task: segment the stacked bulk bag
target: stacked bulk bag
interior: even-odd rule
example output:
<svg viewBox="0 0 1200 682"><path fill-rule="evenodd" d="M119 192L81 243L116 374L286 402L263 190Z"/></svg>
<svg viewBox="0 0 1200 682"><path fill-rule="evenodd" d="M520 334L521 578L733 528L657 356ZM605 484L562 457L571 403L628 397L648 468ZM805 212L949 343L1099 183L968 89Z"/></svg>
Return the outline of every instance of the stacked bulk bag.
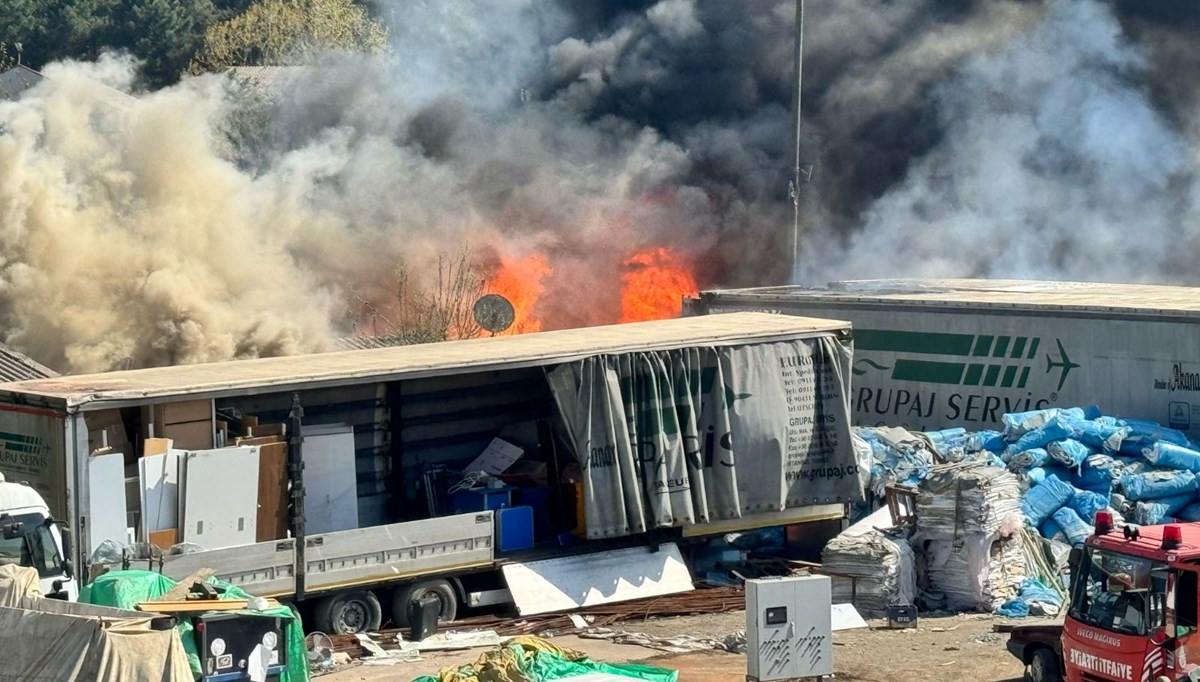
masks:
<svg viewBox="0 0 1200 682"><path fill-rule="evenodd" d="M853 595L854 606L866 617L885 616L888 606L912 604L916 594L916 571L913 550L902 536L888 531L891 521L889 511L885 508L850 527L828 543L822 552L822 563L825 570L832 574L831 578L834 603L850 603ZM854 582L843 576L853 576Z"/></svg>
<svg viewBox="0 0 1200 682"><path fill-rule="evenodd" d="M1001 468L975 463L936 465L921 485L916 499L917 525L914 541L925 551L930 588L945 595L947 606L954 610L990 611L1013 597L1025 577L1026 565L1021 543L1013 538L1024 524L1020 501L1021 487L1015 475Z"/></svg>

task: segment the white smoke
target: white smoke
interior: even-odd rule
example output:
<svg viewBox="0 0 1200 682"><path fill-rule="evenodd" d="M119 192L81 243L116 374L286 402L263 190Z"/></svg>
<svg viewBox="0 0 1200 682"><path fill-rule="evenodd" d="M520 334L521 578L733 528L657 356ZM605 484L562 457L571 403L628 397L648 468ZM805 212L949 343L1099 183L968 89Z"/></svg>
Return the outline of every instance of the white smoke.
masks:
<svg viewBox="0 0 1200 682"><path fill-rule="evenodd" d="M363 309L384 311L395 303L398 266L428 282L440 257L470 245L489 264L539 251L552 263L537 305L547 328L616 321L623 259L650 246L671 246L697 265L700 286L774 284L790 275L780 248L790 223L793 0L624 0L607 4L521 0L397 0L380 4L393 41L390 54L368 60L330 55L263 111L249 112L220 76L193 78L159 92L133 95L135 65L120 57L46 67L47 80L0 111L0 339L61 371L86 371L320 350L353 329ZM1191 281L1197 190L1193 175L1199 117L1163 114L1144 84L1171 81L1149 71L1152 59L1177 59L1190 45L1174 35L1164 56L1131 45L1107 7L1094 0L978 0L971 2L850 0L810 7L806 37L804 152L815 173L803 192L807 281L843 277L988 275ZM1164 95L1179 112L1190 112L1200 89L1182 85ZM234 147L224 133L244 134Z"/></svg>
<svg viewBox="0 0 1200 682"><path fill-rule="evenodd" d="M816 272L826 277L936 276L1015 277L1121 281L1198 281L1191 264L1197 233L1195 160L1198 146L1154 108L1145 87L1147 56L1123 35L1121 27L1106 6L1089 0L1051 0L1044 17L1032 29L1009 40L1000 49L973 56L935 92L943 136L938 144L910 166L905 178L864 213L863 226L842 253L824 254L839 264Z"/></svg>

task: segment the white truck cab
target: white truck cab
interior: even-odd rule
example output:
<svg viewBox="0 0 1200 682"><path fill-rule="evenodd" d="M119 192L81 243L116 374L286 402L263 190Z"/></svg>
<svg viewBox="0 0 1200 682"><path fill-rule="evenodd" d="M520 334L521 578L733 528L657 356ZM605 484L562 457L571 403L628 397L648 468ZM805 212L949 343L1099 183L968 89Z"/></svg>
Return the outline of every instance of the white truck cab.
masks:
<svg viewBox="0 0 1200 682"><path fill-rule="evenodd" d="M8 482L0 473L0 562L14 562L20 565L36 568L39 574L41 592L47 597L72 601L77 600L78 588L69 556L69 532L64 525L54 520L44 499L28 484Z"/></svg>

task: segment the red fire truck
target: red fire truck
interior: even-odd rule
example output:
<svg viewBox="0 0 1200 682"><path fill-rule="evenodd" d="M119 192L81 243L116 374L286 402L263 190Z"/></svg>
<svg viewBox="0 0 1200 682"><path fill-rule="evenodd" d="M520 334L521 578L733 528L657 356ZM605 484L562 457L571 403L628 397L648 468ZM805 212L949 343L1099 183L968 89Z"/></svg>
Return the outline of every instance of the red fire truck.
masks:
<svg viewBox="0 0 1200 682"><path fill-rule="evenodd" d="M1200 682L1200 634L1198 630L1198 577L1200 573L1200 524L1176 524L1156 526L1114 528L1112 513L1102 511L1095 516L1095 533L1082 548L1072 552L1071 605L1066 618L1062 638L1062 658L1066 682Z"/></svg>

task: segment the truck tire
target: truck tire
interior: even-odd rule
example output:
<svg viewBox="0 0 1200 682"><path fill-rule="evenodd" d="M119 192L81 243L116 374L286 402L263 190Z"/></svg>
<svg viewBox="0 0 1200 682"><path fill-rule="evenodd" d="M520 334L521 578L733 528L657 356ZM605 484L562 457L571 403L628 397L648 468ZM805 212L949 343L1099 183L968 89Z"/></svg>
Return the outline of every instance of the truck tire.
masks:
<svg viewBox="0 0 1200 682"><path fill-rule="evenodd" d="M357 591L334 595L321 599L315 607L314 617L316 629L329 634L355 634L379 631L382 621L382 608L377 598L369 591Z"/></svg>
<svg viewBox="0 0 1200 682"><path fill-rule="evenodd" d="M1044 647L1038 647L1030 655L1025 678L1030 682L1062 682L1062 678L1060 673L1058 657L1051 649Z"/></svg>
<svg viewBox="0 0 1200 682"><path fill-rule="evenodd" d="M409 584L397 588L394 593L392 604L392 619L397 627L409 627L411 623L410 610L412 602L428 595L436 596L441 603L439 622L449 622L455 620L457 616L458 599L455 589L447 580L437 579Z"/></svg>

